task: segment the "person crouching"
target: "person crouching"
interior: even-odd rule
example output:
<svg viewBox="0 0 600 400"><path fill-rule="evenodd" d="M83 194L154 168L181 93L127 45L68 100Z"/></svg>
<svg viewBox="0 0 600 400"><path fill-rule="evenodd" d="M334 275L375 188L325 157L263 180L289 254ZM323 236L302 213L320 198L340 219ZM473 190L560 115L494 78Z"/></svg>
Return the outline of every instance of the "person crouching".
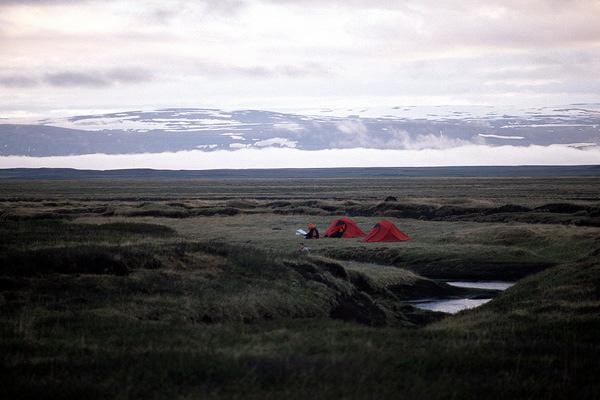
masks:
<svg viewBox="0 0 600 400"><path fill-rule="evenodd" d="M319 233L315 225L311 223L309 223L308 226L308 232L305 236L306 239L318 239L319 237Z"/></svg>

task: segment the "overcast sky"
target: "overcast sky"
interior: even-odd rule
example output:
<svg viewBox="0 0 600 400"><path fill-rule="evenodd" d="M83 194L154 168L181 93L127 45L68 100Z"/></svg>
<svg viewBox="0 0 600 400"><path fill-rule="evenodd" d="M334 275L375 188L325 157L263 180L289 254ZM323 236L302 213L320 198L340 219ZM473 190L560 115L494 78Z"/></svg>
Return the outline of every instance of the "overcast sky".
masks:
<svg viewBox="0 0 600 400"><path fill-rule="evenodd" d="M299 0L202 0L188 1L0 0L0 111L55 109L128 109L134 107L197 106L274 108L278 107L447 104L542 105L600 101L600 0L469 1Z"/></svg>

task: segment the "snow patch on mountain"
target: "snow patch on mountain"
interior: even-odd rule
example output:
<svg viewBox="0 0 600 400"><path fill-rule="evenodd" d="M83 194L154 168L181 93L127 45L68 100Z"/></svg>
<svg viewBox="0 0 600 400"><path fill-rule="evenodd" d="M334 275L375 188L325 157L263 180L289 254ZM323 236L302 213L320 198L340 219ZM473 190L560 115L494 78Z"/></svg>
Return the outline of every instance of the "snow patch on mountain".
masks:
<svg viewBox="0 0 600 400"><path fill-rule="evenodd" d="M507 136L491 134L481 134L481 133L477 136L488 138L504 139L509 140L522 140L525 138L522 136Z"/></svg>
<svg viewBox="0 0 600 400"><path fill-rule="evenodd" d="M278 137L274 137L276 138L272 138L255 142L254 145L258 147L265 147L278 146L283 147L294 148L297 146L297 142L284 138Z"/></svg>
<svg viewBox="0 0 600 400"><path fill-rule="evenodd" d="M14 155L47 156L96 153L121 154L172 152L200 149L206 151L277 147L313 150L358 148L419 150L424 149L447 149L469 145L500 146L509 143L515 146L544 146L589 143L600 146L600 104L579 104L559 107L544 107L525 109L482 106L404 106L275 111L257 110L226 110L195 108L171 108L151 110L114 111L57 117L53 112L44 119L14 112L0 122L0 156Z"/></svg>

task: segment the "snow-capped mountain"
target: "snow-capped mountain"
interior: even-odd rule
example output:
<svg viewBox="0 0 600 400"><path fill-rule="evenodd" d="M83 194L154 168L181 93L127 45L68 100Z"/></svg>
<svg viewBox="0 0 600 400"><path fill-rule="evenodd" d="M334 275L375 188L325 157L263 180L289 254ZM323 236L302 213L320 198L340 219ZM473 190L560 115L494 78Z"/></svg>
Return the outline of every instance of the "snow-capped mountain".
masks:
<svg viewBox="0 0 600 400"><path fill-rule="evenodd" d="M100 153L113 154L156 153L189 150L212 151L251 148L283 147L310 150L338 148L416 149L440 149L472 144L525 146L561 144L579 148L600 146L600 104L576 104L563 107L547 107L531 109L500 109L485 106L473 107L442 106L436 107L399 106L385 108L296 110L292 112L281 112L257 110L228 110L193 108L173 108L154 110L141 110L37 119L28 121L0 118L0 155L52 156Z"/></svg>

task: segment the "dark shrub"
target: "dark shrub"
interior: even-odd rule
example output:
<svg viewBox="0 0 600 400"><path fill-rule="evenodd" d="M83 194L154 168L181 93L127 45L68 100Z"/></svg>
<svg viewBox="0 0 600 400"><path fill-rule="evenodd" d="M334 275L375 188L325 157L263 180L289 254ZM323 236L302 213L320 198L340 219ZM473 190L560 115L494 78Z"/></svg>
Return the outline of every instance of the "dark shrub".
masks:
<svg viewBox="0 0 600 400"><path fill-rule="evenodd" d="M128 273L127 265L123 258L116 254L109 248L93 246L86 246L73 248L66 247L41 249L28 251L7 251L0 256L1 274L7 276L22 276L37 275L54 272L63 273L82 273L124 275Z"/></svg>
<svg viewBox="0 0 600 400"><path fill-rule="evenodd" d="M484 214L506 213L510 213L527 212L531 211L531 209L523 206L510 204L507 204L502 206L490 209L485 210Z"/></svg>
<svg viewBox="0 0 600 400"><path fill-rule="evenodd" d="M130 216L149 216L155 217L178 218L185 218L190 216L189 212L184 210L154 209L148 210L136 210L130 211L125 213L125 215Z"/></svg>
<svg viewBox="0 0 600 400"><path fill-rule="evenodd" d="M550 203L552 204L547 204L536 208L536 210L545 212L556 213L574 213L578 211L586 210L590 207L575 204L567 203Z"/></svg>
<svg viewBox="0 0 600 400"><path fill-rule="evenodd" d="M98 225L99 229L127 233L142 234L157 236L167 236L176 235L176 231L173 229L167 226L155 224L139 223L110 223Z"/></svg>
<svg viewBox="0 0 600 400"><path fill-rule="evenodd" d="M193 215L198 216L206 216L221 215L225 215L230 216L239 214L240 210L235 208L227 207L215 207L211 208L206 208L194 209L192 212Z"/></svg>

